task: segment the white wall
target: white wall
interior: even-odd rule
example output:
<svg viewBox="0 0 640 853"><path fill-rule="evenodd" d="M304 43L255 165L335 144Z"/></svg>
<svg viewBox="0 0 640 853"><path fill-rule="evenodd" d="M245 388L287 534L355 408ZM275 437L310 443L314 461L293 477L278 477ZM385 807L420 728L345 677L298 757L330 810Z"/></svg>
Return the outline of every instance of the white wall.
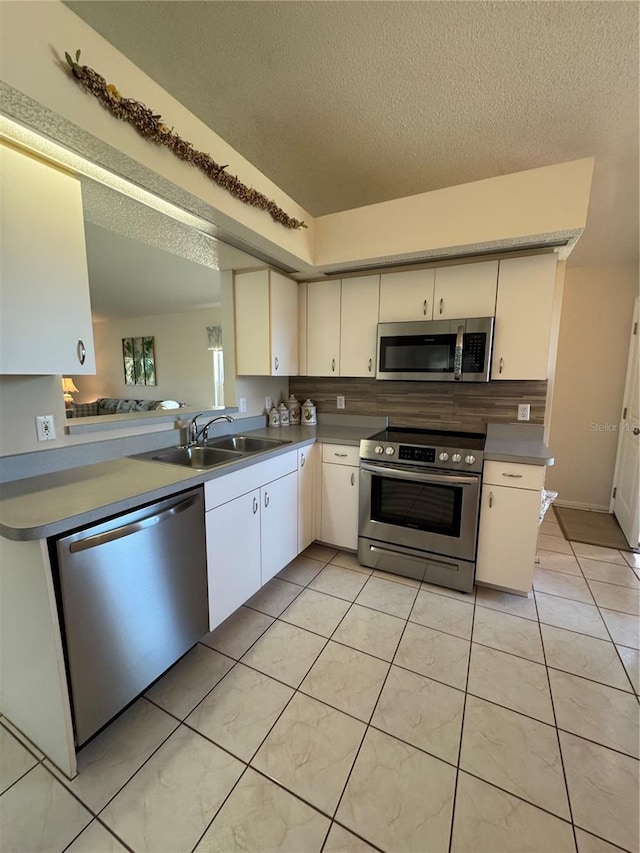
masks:
<svg viewBox="0 0 640 853"><path fill-rule="evenodd" d="M598 430L591 425L614 425L620 422L633 306L639 284L637 264L623 264L614 266L566 268L549 439L556 461L547 473L547 487L558 491L558 503L608 511L612 488L618 433L615 429Z"/></svg>

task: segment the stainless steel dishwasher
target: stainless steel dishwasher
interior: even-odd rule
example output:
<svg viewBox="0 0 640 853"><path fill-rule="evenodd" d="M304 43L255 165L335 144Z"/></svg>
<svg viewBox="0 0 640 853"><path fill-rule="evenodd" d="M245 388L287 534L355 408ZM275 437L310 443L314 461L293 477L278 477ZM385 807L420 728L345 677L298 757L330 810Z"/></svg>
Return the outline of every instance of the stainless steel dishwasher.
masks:
<svg viewBox="0 0 640 853"><path fill-rule="evenodd" d="M208 613L204 505L202 489L195 489L55 540L59 579L59 599L62 615L77 746L81 745L145 689L208 631Z"/></svg>

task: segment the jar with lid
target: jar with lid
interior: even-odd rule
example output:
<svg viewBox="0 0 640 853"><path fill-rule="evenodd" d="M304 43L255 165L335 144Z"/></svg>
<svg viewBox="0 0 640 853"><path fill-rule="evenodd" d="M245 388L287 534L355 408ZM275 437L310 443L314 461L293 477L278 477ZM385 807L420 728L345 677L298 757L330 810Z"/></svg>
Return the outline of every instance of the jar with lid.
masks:
<svg viewBox="0 0 640 853"><path fill-rule="evenodd" d="M268 414L268 425L271 427L280 427L280 415L278 411L274 405Z"/></svg>
<svg viewBox="0 0 640 853"><path fill-rule="evenodd" d="M287 407L284 402L281 402L278 407L278 411L280 420L280 426L289 426L290 420L290 416L289 411Z"/></svg>
<svg viewBox="0 0 640 853"><path fill-rule="evenodd" d="M301 404L292 393L286 403L289 413L289 421L291 425L295 425L300 424L301 416Z"/></svg>
<svg viewBox="0 0 640 853"><path fill-rule="evenodd" d="M301 419L301 423L305 425L317 425L317 421L316 406L308 398L303 404L301 410L302 414Z"/></svg>

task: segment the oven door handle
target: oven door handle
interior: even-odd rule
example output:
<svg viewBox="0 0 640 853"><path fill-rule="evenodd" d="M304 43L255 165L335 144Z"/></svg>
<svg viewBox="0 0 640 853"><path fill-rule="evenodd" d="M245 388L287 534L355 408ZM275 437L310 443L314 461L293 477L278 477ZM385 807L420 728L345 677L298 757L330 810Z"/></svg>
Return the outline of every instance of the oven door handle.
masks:
<svg viewBox="0 0 640 853"><path fill-rule="evenodd" d="M375 465L360 461L360 469L369 473L387 477L392 479L426 483L441 484L466 485L477 485L479 481L479 475L443 474L432 474L425 471L403 470Z"/></svg>

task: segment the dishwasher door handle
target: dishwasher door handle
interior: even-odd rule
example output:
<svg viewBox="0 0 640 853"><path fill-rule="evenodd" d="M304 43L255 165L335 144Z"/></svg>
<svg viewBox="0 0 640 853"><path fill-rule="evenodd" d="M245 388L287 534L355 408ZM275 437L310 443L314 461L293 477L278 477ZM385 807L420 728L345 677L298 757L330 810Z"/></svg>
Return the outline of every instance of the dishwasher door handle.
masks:
<svg viewBox="0 0 640 853"><path fill-rule="evenodd" d="M198 495L193 495L168 508L144 518L119 527L72 542L68 547L71 553L87 550L125 537L165 521L178 515L192 506L198 499Z"/></svg>

